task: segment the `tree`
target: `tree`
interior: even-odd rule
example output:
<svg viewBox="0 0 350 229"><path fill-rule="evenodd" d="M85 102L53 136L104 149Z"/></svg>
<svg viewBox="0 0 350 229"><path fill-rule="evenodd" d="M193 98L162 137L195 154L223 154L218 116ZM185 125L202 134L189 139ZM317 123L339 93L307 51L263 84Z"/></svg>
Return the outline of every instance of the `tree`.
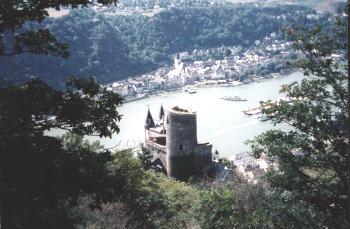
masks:
<svg viewBox="0 0 350 229"><path fill-rule="evenodd" d="M200 226L205 229L234 228L293 228L297 229L322 228L325 221L325 217L306 204L295 200L292 195L288 192L281 193L275 190L267 188L263 181L257 184L248 183L245 179L240 177L234 169L234 173L230 182L223 184L213 184L208 188L199 191L199 197L194 201L193 206L194 217Z"/></svg>
<svg viewBox="0 0 350 229"><path fill-rule="evenodd" d="M200 193L200 201L195 211L198 212L197 220L200 224L202 228L234 228L236 223L234 218L235 214L235 210L233 202L234 200L234 193L230 190L226 188L217 188L210 190L205 190Z"/></svg>
<svg viewBox="0 0 350 229"><path fill-rule="evenodd" d="M303 69L304 73L307 77L299 83L295 82L289 85L284 85L281 90L289 100L277 102L267 101L262 104L266 107L263 111L265 115L271 119L274 124L287 123L293 127L291 131L287 132L276 130L267 131L250 142L254 153L258 157L265 153L270 160L277 162L279 166L278 170L271 170L267 176L269 183L274 187L282 191L291 191L297 199L315 207L321 213L328 216L328 228L347 228L349 224L349 213L347 209L349 173L347 171L348 156L347 151L349 146L348 139L348 134L349 117L346 111L349 105L348 101L347 74L348 68L347 61L347 17L342 11L332 22L330 26L322 29L320 27L302 30L289 29L289 35L295 39L295 47L304 53L305 59L299 61L297 66Z"/></svg>
<svg viewBox="0 0 350 229"><path fill-rule="evenodd" d="M110 170L113 158L110 152L81 143L81 139L77 138L72 142L68 143L66 138L61 140L53 137L47 136L46 132L54 128L61 129L80 135L94 135L109 137L115 132L119 131L117 123L121 117L117 111L122 101L120 96L107 91L92 80L80 80L72 79L67 82L67 87L65 92L55 90L40 80L32 80L22 85L17 86L9 85L1 85L0 92L0 156L1 228L72 228L73 222L67 212L67 207L76 205L77 199L80 195L89 194L93 196L95 206L99 207L103 203L116 197L119 181ZM58 41L48 29L27 30L22 26L28 22L42 22L48 15L48 8L59 10L66 7L74 8L87 6L93 4L106 5L117 2L113 0L70 0L66 1L44 0L29 1L22 0L18 1L0 1L0 56L6 56L17 55L24 52L59 56L64 58L68 58L68 46ZM69 139L75 138L71 135Z"/></svg>
<svg viewBox="0 0 350 229"><path fill-rule="evenodd" d="M137 153L137 157L138 157L144 170L154 169L154 167L152 161L153 156L151 152L145 147L142 144L140 152Z"/></svg>
<svg viewBox="0 0 350 229"><path fill-rule="evenodd" d="M9 0L0 2L0 56L4 55L8 56L15 55L25 52L40 54L47 54L59 56L67 59L69 55L67 45L56 40L56 39L49 29L41 29L17 32L17 30L22 28L25 23L30 22L42 22L48 15L48 9L51 8L57 10L64 8L71 8L86 7L90 5L103 5L116 4L118 0L58 0L60 1L52 0L37 0L29 1L21 0L19 1ZM12 46L6 45L6 41L10 43L12 37L14 41ZM10 31L15 32L17 33L10 33Z"/></svg>
<svg viewBox="0 0 350 229"><path fill-rule="evenodd" d="M143 168L140 159L133 157L132 150L123 150L115 153L115 164L114 171L119 177L123 178L123 184L121 194L119 198L121 202L127 206L130 210L129 216L128 227L137 224L139 228L184 228L191 222L191 218L189 210L193 201L196 197L197 193L193 188L183 183L174 180L161 173L158 173L151 169L146 171Z"/></svg>
<svg viewBox="0 0 350 229"><path fill-rule="evenodd" d="M80 139L65 138L61 140L54 137L47 136L46 132L55 128L64 130L81 135L93 135L108 137L119 130L117 123L121 117L117 111L121 103L120 96L107 91L92 81L73 80L69 82L65 92L55 90L38 80L33 80L21 86L8 86L0 90L0 143L1 223L3 228L71 228L73 221L67 216L66 206L74 206L78 197L84 194L91 194L94 198L96 207L109 200L116 198L121 183L113 175L110 164L114 160L110 152L95 146L83 145Z"/></svg>

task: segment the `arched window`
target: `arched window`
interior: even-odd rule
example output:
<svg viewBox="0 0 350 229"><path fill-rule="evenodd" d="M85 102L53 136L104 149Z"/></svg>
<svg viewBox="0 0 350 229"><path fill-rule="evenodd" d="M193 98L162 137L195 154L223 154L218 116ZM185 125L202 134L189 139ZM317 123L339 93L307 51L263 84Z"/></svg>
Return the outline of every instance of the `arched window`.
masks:
<svg viewBox="0 0 350 229"><path fill-rule="evenodd" d="M183 145L180 145L179 148L182 152L183 149Z"/></svg>

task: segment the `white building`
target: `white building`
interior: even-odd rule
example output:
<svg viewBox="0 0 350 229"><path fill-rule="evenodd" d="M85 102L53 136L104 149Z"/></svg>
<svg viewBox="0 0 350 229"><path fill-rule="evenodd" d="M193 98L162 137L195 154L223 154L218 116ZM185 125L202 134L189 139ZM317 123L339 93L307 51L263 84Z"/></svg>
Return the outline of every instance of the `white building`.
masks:
<svg viewBox="0 0 350 229"><path fill-rule="evenodd" d="M211 75L211 79L214 80L218 80L225 79L225 71L220 67L216 69L216 71L215 69Z"/></svg>

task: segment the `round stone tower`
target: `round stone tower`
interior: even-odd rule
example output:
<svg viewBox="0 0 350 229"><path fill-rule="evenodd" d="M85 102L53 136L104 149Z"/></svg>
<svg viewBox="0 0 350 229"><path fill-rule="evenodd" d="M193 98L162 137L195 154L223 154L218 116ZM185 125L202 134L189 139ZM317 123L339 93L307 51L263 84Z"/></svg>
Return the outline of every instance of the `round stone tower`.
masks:
<svg viewBox="0 0 350 229"><path fill-rule="evenodd" d="M195 112L194 112L176 107L170 109L168 109L165 122L166 128L166 135L167 143L166 141L167 153L167 171L169 176L174 177L178 179L184 180L188 179L189 175L187 174L193 174L193 167L194 155L197 144L197 134L196 121L197 117Z"/></svg>

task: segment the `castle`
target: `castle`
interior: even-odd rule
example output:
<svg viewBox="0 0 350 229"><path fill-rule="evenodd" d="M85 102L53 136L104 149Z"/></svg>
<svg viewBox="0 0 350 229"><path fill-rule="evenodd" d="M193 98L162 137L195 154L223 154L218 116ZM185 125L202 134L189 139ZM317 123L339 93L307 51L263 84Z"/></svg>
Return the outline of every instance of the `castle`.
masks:
<svg viewBox="0 0 350 229"><path fill-rule="evenodd" d="M177 106L171 108L164 111L163 106L160 107L159 120L156 124L149 109L147 115L145 125L145 147L152 152L154 160L158 162L164 169L168 175L177 179L186 181L190 176L202 176L209 173L212 168L212 145L208 143L197 143L197 116L195 112L177 107Z"/></svg>

